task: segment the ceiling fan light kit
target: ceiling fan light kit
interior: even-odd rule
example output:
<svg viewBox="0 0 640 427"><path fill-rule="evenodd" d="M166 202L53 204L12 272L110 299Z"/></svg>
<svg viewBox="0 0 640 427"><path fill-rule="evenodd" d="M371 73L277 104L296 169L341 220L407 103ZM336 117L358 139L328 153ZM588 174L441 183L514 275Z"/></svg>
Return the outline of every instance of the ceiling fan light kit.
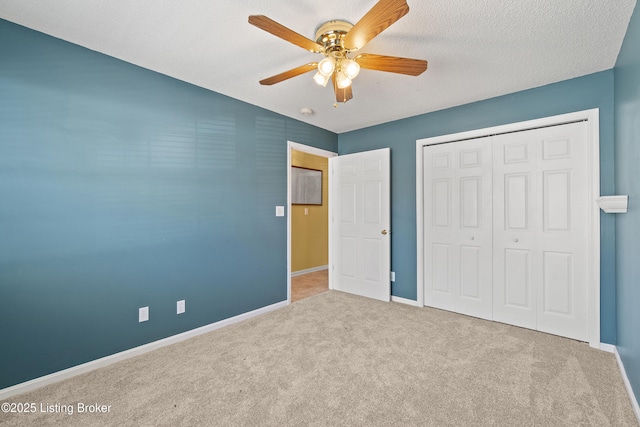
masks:
<svg viewBox="0 0 640 427"><path fill-rule="evenodd" d="M324 87L326 87L327 84L331 77L330 73L329 75L324 74L320 71L318 71L313 77L315 82L320 85Z"/></svg>
<svg viewBox="0 0 640 427"><path fill-rule="evenodd" d="M325 58L318 62L309 63L260 81L261 85L271 85L317 69L313 79L316 83L324 87L332 79L337 102L346 102L352 98L352 82L358 75L361 68L416 76L427 70L427 61L423 60L371 54L362 54L350 59L349 54L359 49L410 11L405 0L380 0L354 25L344 20L334 20L323 23L317 28L315 42L262 15L250 15L249 23L282 39L312 52L324 54Z"/></svg>
<svg viewBox="0 0 640 427"><path fill-rule="evenodd" d="M339 71L336 75L336 83L339 89L344 89L350 86L352 82L352 80L348 77L344 71Z"/></svg>
<svg viewBox="0 0 640 427"><path fill-rule="evenodd" d="M349 79L353 80L359 73L360 69L360 65L356 62L353 60L347 58L347 59L343 60L341 64L341 67L344 72Z"/></svg>
<svg viewBox="0 0 640 427"><path fill-rule="evenodd" d="M327 76L331 76L333 73L336 67L336 60L332 57L328 57L319 62L318 67L319 72L323 75Z"/></svg>

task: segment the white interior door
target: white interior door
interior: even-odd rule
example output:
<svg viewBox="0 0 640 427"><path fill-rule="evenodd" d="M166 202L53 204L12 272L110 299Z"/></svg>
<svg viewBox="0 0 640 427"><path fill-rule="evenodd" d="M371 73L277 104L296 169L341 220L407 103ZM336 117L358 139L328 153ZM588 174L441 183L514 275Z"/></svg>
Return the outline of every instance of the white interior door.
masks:
<svg viewBox="0 0 640 427"><path fill-rule="evenodd" d="M488 319L492 319L492 206L491 137L468 141L429 146L423 148L424 182L424 269L425 305Z"/></svg>
<svg viewBox="0 0 640 427"><path fill-rule="evenodd" d="M331 278L332 288L338 290L385 301L390 301L390 148L340 156L329 159L329 166L331 173L332 204L331 209Z"/></svg>
<svg viewBox="0 0 640 427"><path fill-rule="evenodd" d="M580 122L528 131L494 136L494 319L513 324L588 342L588 212L587 127L585 122Z"/></svg>

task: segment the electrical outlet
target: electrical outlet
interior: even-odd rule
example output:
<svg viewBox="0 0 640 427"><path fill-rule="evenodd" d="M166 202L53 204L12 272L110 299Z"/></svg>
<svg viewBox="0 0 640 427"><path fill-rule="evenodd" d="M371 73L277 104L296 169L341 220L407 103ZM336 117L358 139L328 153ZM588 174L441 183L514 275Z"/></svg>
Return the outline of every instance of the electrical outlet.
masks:
<svg viewBox="0 0 640 427"><path fill-rule="evenodd" d="M180 314L185 313L186 309L185 304L185 300L181 300L177 301L177 314Z"/></svg>
<svg viewBox="0 0 640 427"><path fill-rule="evenodd" d="M391 282L395 282L395 272L391 271L390 274L390 280Z"/></svg>
<svg viewBox="0 0 640 427"><path fill-rule="evenodd" d="M148 307L143 307L139 308L139 322L144 322L149 320L149 307L147 306Z"/></svg>

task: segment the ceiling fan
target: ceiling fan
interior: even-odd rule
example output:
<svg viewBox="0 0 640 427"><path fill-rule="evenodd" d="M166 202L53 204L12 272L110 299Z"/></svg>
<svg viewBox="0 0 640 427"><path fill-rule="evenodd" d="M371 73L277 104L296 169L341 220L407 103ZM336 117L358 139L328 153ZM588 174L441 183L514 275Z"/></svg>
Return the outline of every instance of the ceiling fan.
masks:
<svg viewBox="0 0 640 427"><path fill-rule="evenodd" d="M316 70L314 81L325 87L330 79L332 81L337 102L346 102L353 97L351 84L361 68L417 76L427 70L427 61L415 59L364 53L350 59L351 53L360 49L367 43L410 11L405 0L380 0L354 25L344 20L333 20L321 24L316 31L316 41L311 40L263 15L249 15L249 23L287 41L312 52L324 54L325 58L318 62L312 62L259 81L263 85L272 85L302 74Z"/></svg>

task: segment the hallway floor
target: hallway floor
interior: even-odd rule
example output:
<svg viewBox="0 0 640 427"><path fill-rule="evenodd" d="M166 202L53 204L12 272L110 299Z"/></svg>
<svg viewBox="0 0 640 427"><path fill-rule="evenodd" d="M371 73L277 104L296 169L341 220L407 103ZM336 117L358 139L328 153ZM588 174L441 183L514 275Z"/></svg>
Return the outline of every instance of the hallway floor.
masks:
<svg viewBox="0 0 640 427"><path fill-rule="evenodd" d="M291 301L292 303L297 301L323 292L328 290L328 269L297 276L291 277Z"/></svg>

